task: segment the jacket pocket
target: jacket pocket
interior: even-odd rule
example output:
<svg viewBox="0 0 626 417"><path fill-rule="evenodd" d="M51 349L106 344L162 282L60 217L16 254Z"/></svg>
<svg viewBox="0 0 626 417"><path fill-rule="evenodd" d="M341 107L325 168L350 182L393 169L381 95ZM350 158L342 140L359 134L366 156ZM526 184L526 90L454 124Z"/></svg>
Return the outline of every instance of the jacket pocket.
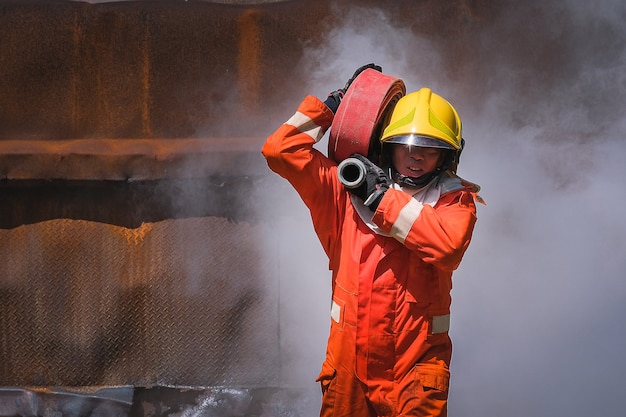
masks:
<svg viewBox="0 0 626 417"><path fill-rule="evenodd" d="M336 375L336 371L329 363L325 361L322 365L322 369L315 382L320 382L322 394L326 394L330 388L331 384L335 379Z"/></svg>
<svg viewBox="0 0 626 417"><path fill-rule="evenodd" d="M425 364L415 364L415 375L416 381L425 391L431 389L437 390L447 394L449 388L450 372L447 368L439 365Z"/></svg>

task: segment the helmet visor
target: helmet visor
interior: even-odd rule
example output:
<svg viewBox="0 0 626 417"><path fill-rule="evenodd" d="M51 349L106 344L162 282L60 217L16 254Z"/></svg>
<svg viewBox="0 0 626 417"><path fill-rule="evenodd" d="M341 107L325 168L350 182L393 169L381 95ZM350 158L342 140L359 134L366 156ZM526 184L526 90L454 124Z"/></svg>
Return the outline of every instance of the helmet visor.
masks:
<svg viewBox="0 0 626 417"><path fill-rule="evenodd" d="M450 149L455 150L453 146L441 140L425 136L413 134L403 135L393 136L385 139L383 143L400 144L413 146L426 147L446 149Z"/></svg>

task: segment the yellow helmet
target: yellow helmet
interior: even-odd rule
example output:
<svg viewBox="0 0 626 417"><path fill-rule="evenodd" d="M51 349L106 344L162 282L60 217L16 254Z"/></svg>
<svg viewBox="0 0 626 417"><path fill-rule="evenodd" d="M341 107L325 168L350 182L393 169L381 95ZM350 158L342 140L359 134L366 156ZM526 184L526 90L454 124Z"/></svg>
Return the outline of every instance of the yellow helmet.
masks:
<svg viewBox="0 0 626 417"><path fill-rule="evenodd" d="M428 88L423 88L418 91L403 96L397 103L392 113L388 124L384 130L381 139L382 144L393 143L417 146L450 149L458 151L462 150L462 126L458 113L450 103L440 96L434 93Z"/></svg>

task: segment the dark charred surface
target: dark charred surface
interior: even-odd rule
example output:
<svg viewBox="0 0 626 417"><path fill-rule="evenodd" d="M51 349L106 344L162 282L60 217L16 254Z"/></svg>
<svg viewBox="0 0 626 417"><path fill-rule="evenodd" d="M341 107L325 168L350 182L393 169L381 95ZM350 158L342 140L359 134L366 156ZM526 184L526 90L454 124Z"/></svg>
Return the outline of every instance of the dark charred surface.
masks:
<svg viewBox="0 0 626 417"><path fill-rule="evenodd" d="M0 228L7 229L21 225L59 218L88 220L132 228L139 227L142 223L181 218L214 216L227 218L236 221L258 221L258 205L252 204L249 200L256 187L263 182L263 178L255 177L236 176L231 178L217 177L198 179L126 182L118 181L0 181Z"/></svg>

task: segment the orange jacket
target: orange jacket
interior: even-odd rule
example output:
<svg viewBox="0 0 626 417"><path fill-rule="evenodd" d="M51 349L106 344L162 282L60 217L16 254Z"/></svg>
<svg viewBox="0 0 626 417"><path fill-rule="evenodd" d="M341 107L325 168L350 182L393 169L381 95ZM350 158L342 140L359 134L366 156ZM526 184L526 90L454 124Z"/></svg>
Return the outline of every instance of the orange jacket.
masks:
<svg viewBox="0 0 626 417"><path fill-rule="evenodd" d="M373 390L381 390L383 397L393 390L393 381L402 378L419 362L439 363L448 367L452 349L448 333L453 269L457 268L469 244L476 219L476 210L471 186L456 177L447 178L437 190L440 195L434 206L423 204L405 192L393 188L386 192L372 219L382 234L374 233L358 214L349 194L338 180L336 163L312 147L331 125L334 115L318 98L308 95L293 116L267 139L262 151L270 168L292 184L310 211L316 233L329 259L332 272L332 319L326 359L320 377L339 369L344 358L351 356L356 368L352 371Z"/></svg>

